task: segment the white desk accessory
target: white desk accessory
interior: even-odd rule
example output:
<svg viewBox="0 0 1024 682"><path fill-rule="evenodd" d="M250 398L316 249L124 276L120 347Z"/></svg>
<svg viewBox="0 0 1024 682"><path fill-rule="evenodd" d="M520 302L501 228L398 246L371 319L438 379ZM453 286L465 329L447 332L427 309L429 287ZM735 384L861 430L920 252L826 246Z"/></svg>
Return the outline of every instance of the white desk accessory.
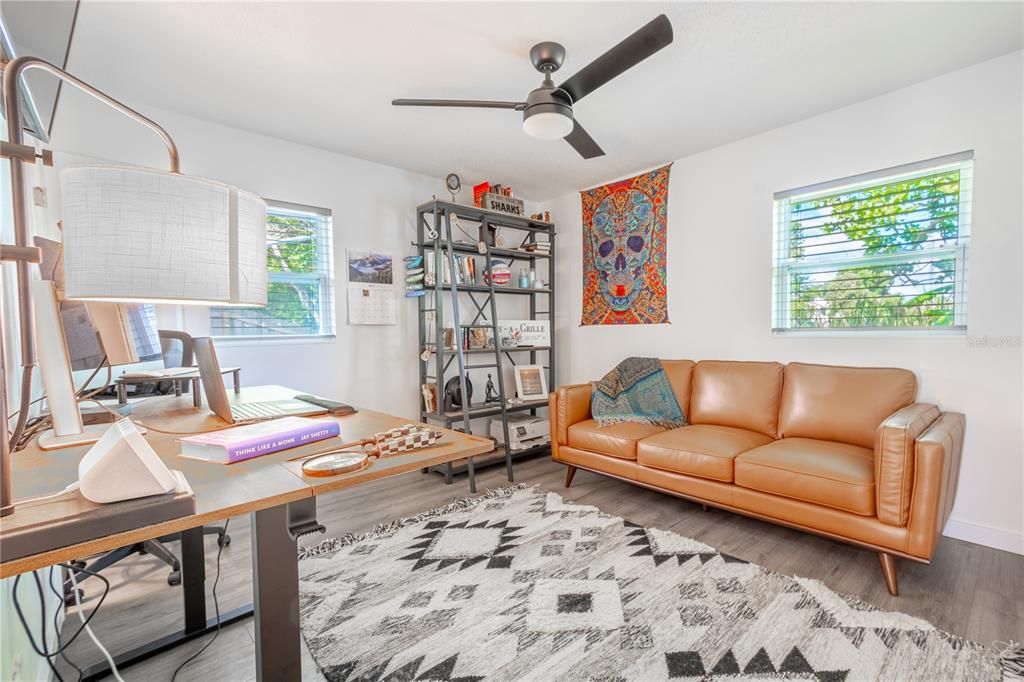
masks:
<svg viewBox="0 0 1024 682"><path fill-rule="evenodd" d="M168 469L139 431L133 422L125 418L112 424L79 463L79 490L84 497L95 503L107 503L166 493L187 484L182 474Z"/></svg>

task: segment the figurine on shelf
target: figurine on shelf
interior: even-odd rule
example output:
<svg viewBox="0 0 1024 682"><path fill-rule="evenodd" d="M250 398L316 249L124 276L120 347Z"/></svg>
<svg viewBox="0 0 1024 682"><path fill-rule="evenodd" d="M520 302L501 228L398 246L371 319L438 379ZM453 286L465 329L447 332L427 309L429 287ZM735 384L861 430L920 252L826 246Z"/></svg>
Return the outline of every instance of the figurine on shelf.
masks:
<svg viewBox="0 0 1024 682"><path fill-rule="evenodd" d="M485 389L485 403L500 402L500 396L496 393L494 384L490 373L486 376L488 377Z"/></svg>

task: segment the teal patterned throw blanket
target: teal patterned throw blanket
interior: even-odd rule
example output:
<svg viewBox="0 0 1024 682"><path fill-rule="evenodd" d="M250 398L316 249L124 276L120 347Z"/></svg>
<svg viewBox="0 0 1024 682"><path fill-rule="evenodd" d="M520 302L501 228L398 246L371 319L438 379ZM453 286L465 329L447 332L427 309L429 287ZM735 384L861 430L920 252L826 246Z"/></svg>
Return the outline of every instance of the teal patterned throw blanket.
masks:
<svg viewBox="0 0 1024 682"><path fill-rule="evenodd" d="M593 418L600 427L622 422L639 422L671 428L683 427L687 423L659 359L632 357L622 361L601 380L592 383L591 413Z"/></svg>

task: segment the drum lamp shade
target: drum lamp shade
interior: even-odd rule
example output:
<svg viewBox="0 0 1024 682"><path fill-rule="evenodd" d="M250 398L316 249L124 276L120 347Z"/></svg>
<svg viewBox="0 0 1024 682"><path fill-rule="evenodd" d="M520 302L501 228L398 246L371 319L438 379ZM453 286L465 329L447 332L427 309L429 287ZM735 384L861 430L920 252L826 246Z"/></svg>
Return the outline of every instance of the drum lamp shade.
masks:
<svg viewBox="0 0 1024 682"><path fill-rule="evenodd" d="M142 168L105 166L75 166L61 172L61 182L66 298L80 300L233 306L265 306L267 298L266 233L266 204L260 197L228 185L196 177Z"/></svg>

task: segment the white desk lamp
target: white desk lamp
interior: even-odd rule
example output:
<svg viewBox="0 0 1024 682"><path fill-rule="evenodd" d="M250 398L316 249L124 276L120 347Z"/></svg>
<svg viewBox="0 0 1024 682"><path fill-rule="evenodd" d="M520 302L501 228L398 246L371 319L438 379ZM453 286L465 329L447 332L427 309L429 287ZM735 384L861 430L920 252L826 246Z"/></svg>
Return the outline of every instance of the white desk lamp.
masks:
<svg viewBox="0 0 1024 682"><path fill-rule="evenodd" d="M130 167L90 166L67 169L61 173L67 299L231 306L265 306L267 289L265 203L258 197L222 183L181 175L177 145L160 125L50 63L31 57L20 57L3 64L3 97L9 142L2 142L1 156L10 159L15 245L0 245L0 260L17 262L22 374L21 403L14 431L0 438L0 516L14 512L9 464L11 451L23 432L31 399L31 375L37 363L37 341L30 265L40 261L40 250L32 245L27 206L27 182L23 165L41 160L52 165L50 152L37 153L34 146L24 144L19 86L22 73L31 69L46 71L151 129L167 145L169 172ZM64 352L48 339L39 345L49 366L43 376L56 425L51 437L61 445L93 442L103 435L84 430L75 401L67 399L69 370ZM6 370L3 365L3 321L0 315L0 413L6 416ZM38 302L44 307L53 305L46 300Z"/></svg>

